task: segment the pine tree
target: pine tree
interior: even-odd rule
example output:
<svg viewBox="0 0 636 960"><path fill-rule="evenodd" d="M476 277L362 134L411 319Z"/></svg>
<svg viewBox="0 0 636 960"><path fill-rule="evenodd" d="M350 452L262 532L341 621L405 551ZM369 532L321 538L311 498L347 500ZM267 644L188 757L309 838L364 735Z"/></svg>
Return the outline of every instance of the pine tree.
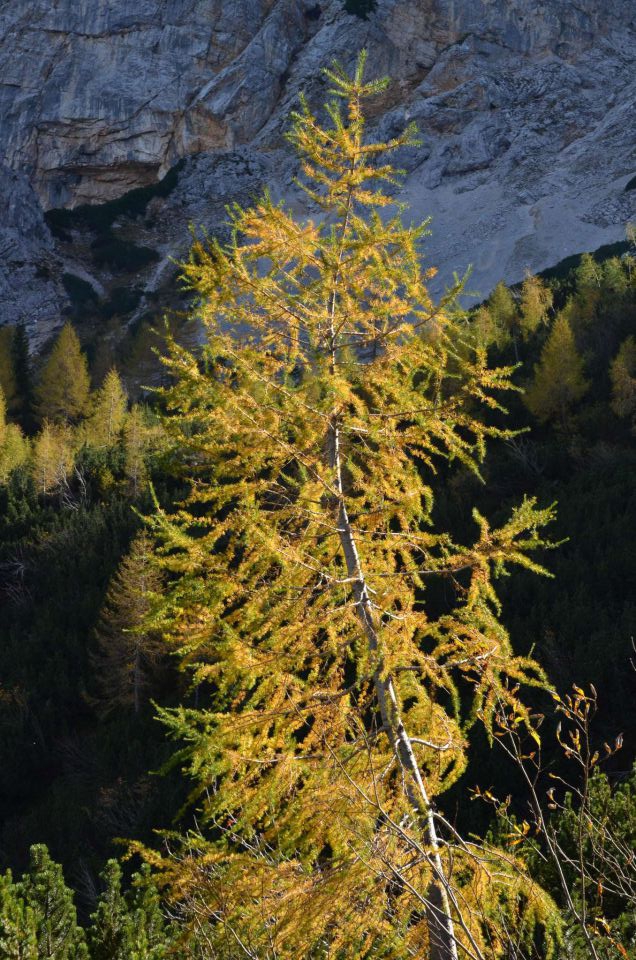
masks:
<svg viewBox="0 0 636 960"><path fill-rule="evenodd" d="M0 875L0 957L4 960L39 960L37 938L36 917L32 908L27 905L20 892L19 886L13 882L11 872L7 871L4 875Z"/></svg>
<svg viewBox="0 0 636 960"><path fill-rule="evenodd" d="M616 415L622 418L633 418L636 423L636 339L631 335L622 344L611 365L610 372L612 387L612 408Z"/></svg>
<svg viewBox="0 0 636 960"><path fill-rule="evenodd" d="M133 878L133 888L129 898L134 932L132 958L137 957L141 960L163 960L169 956L176 956L173 948L178 942L180 950L176 955L184 957L191 955L186 951L191 942L187 932L180 930L173 924L167 922L162 912L159 894L152 880L149 868L145 863L140 873Z"/></svg>
<svg viewBox="0 0 636 960"><path fill-rule="evenodd" d="M91 445L99 447L108 447L113 445L119 437L123 428L127 411L127 396L118 373L115 368L111 368L107 374L102 385L96 394L93 412L86 425L87 440Z"/></svg>
<svg viewBox="0 0 636 960"><path fill-rule="evenodd" d="M527 276L522 285L520 307L520 319L519 323L524 340L535 333L540 326L547 323L548 312L552 306L553 300L552 292L538 276Z"/></svg>
<svg viewBox="0 0 636 960"><path fill-rule="evenodd" d="M163 960L169 956L168 952L176 937L170 925L166 923L160 908L159 896L149 877L147 869L133 878L136 885L126 896L122 892L122 869L116 860L109 860L102 875L105 886L96 910L92 916L89 937L91 960Z"/></svg>
<svg viewBox="0 0 636 960"><path fill-rule="evenodd" d="M52 861L46 847L42 845L36 845L30 848L31 859L29 873L23 876L20 888L26 906L32 911L35 918L38 960L89 960L83 932L77 921L77 916L72 893L65 883L61 867Z"/></svg>
<svg viewBox="0 0 636 960"><path fill-rule="evenodd" d="M78 337L71 324L67 323L62 329L54 345L51 353L42 371L37 391L39 416L43 420L66 423L75 422L87 412L90 392L90 383L86 358L81 349Z"/></svg>
<svg viewBox="0 0 636 960"><path fill-rule="evenodd" d="M468 730L479 719L489 731L497 704L508 704L522 723L532 722L517 694L518 685L544 683L536 663L515 656L501 622L493 578L515 564L538 570L527 554L542 543L539 530L553 515L527 500L496 530L476 512L477 540L466 547L432 526L433 494L429 479L439 460L457 461L477 472L487 439L503 432L488 422L499 392L510 387L510 369L493 369L452 306L458 287L436 305L429 295L419 247L427 226L404 226L382 185L396 180L383 154L414 140L412 129L388 144L366 142L361 101L385 88L384 82L363 83L364 56L352 80L338 68L328 72L336 99L329 107L330 127L322 129L304 101L290 136L302 157L306 191L324 216L299 222L266 195L253 209L234 208L231 245L196 243L183 275L200 298L207 339L201 358L172 342L167 365L176 385L165 389L166 427L192 491L176 512L153 519L167 579L163 603L153 616L211 698L207 707L163 712L201 794L201 819L212 825L217 840L192 836L175 859L146 854L163 867L172 895L205 931L210 955L228 957L227 944L242 939L254 956L455 959L458 941L480 957L489 937L486 904L506 902L506 883L494 889L483 866L496 854L482 847L476 857L445 833L434 804L465 768ZM428 604L428 583L436 579L448 581L448 606L440 612ZM492 873L508 876L502 863Z"/></svg>
<svg viewBox="0 0 636 960"><path fill-rule="evenodd" d="M99 899L96 911L92 914L89 941L91 960L128 960L130 953L132 924L127 905L121 890L122 870L117 860L109 860L102 874L105 889Z"/></svg>
<svg viewBox="0 0 636 960"><path fill-rule="evenodd" d="M567 317L561 313L557 318L542 351L539 364L535 368L534 380L525 395L525 402L529 410L542 422L558 419L563 427L573 405L578 402L588 389L588 384L584 377L584 363L577 350L573 334Z"/></svg>
<svg viewBox="0 0 636 960"><path fill-rule="evenodd" d="M145 626L153 597L160 589L160 575L152 562L152 554L148 537L143 533L135 537L128 554L121 563L110 584L96 631L97 649L93 657L93 664L100 689L99 702L102 710L107 713L117 708L133 708L135 713L139 713L166 651L160 635Z"/></svg>

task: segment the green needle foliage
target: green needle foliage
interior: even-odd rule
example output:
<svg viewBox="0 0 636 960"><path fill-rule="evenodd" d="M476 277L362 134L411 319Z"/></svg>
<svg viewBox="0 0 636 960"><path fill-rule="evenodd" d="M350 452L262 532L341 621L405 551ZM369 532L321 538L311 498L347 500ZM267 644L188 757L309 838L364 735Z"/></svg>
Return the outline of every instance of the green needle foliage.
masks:
<svg viewBox="0 0 636 960"><path fill-rule="evenodd" d="M162 392L175 453L191 483L188 498L171 515L158 512L153 522L168 587L155 619L209 697L207 706L161 713L176 738L186 745L179 756L191 773L210 838L190 837L176 856L147 855L165 871L169 891L216 956L230 956L240 940L258 957L456 957L458 940L476 956L495 955L504 943L496 928L502 910L518 929L548 916L549 902L493 851L455 844L434 812L433 802L465 768L469 730L479 720L490 733L494 712L503 702L528 726L532 720L518 693L520 685L545 683L537 663L515 655L500 619L494 578L515 565L541 572L530 553L543 545L541 530L554 513L526 499L498 529L475 511L476 539L466 546L434 526L432 480L440 463L456 461L478 473L488 437L507 436L500 426L500 392L511 389L510 368L491 368L468 323L453 306L461 283L435 305L426 286L434 271L422 268L421 247L427 225L405 226L389 192L397 177L385 154L415 140L412 128L387 144L367 142L362 102L386 88L385 81L364 83L362 55L353 79L337 67L327 73L334 90L324 129L303 101L289 137L302 158L303 186L321 216L300 221L266 196L250 210L232 209L234 240L227 248L196 241L183 276L198 295L206 339L202 358L173 343L166 363L175 384Z"/></svg>

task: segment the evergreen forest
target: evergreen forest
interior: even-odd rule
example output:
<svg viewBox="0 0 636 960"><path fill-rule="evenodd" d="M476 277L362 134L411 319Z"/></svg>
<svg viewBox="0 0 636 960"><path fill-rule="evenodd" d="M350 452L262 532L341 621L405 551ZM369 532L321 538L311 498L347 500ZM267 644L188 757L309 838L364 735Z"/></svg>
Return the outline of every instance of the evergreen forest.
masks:
<svg viewBox="0 0 636 960"><path fill-rule="evenodd" d="M156 375L142 388L123 354L107 370L80 315L68 320L41 355L32 354L22 325L0 327L0 960L188 960L359 958L469 960L636 959L636 239L630 227L624 243L582 254L509 288L502 281L481 305L468 307L466 277L434 300L425 252L429 224L413 224L395 199L399 173L391 165L392 152L416 142L416 129L376 144L365 126L365 111L386 83L365 81L363 55L352 77L336 66L326 74L332 98L323 124L303 100L288 125L311 215L301 220L265 194L249 209L229 209L230 242L196 237L179 281L191 313L185 326L168 315L152 337Z"/></svg>

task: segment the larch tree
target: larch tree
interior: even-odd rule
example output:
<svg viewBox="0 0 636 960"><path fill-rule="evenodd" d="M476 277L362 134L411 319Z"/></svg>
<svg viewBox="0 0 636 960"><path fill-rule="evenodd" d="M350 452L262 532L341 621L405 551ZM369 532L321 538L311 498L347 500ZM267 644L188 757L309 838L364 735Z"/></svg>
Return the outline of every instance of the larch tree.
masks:
<svg viewBox="0 0 636 960"><path fill-rule="evenodd" d="M87 439L92 445L105 447L112 446L118 439L124 426L127 410L127 396L120 377L116 369L112 367L106 375L103 383L96 394L94 402L93 412L86 425Z"/></svg>
<svg viewBox="0 0 636 960"><path fill-rule="evenodd" d="M610 373L612 388L612 408L616 415L622 418L632 418L636 424L636 339L631 335L622 343L616 356L611 364Z"/></svg>
<svg viewBox="0 0 636 960"><path fill-rule="evenodd" d="M7 422L6 415L6 406L3 391L0 385L0 483L4 483L13 471L27 460L29 452L29 446L27 441L24 437L20 428L17 424Z"/></svg>
<svg viewBox="0 0 636 960"><path fill-rule="evenodd" d="M96 631L97 648L92 658L93 665L100 691L97 705L104 713L123 708L131 708L138 714L147 700L148 692L167 651L159 634L147 627L147 619L153 597L159 590L161 582L160 574L152 563L149 538L143 533L135 538L128 553L119 566L109 586Z"/></svg>
<svg viewBox="0 0 636 960"><path fill-rule="evenodd" d="M541 325L547 323L548 314L553 302L553 296L549 287L538 277L530 275L525 278L521 288L520 311L520 318L519 323L522 335L525 339L534 334Z"/></svg>
<svg viewBox="0 0 636 960"><path fill-rule="evenodd" d="M38 412L41 419L64 423L75 422L87 413L90 394L90 382L86 357L82 351L78 337L70 323L66 323L62 329L45 364L41 374L37 390Z"/></svg>
<svg viewBox="0 0 636 960"><path fill-rule="evenodd" d="M589 385L584 376L584 362L577 349L573 333L566 315L561 313L557 318L542 351L539 364L535 366L534 380L528 389L524 399L529 410L541 421L558 420L563 427L574 404L578 402L587 390Z"/></svg>
<svg viewBox="0 0 636 960"><path fill-rule="evenodd" d="M73 448L73 439L70 429L67 425L45 422L33 443L31 463L31 469L35 487L38 493L47 496L60 492L67 488L69 477L75 465L75 454Z"/></svg>
<svg viewBox="0 0 636 960"><path fill-rule="evenodd" d="M191 492L179 507L151 518L168 584L153 621L182 656L208 705L161 714L183 747L178 756L194 778L201 822L209 824L212 836L191 835L172 857L147 852L213 956L404 958L416 955L441 960L495 956L502 942L495 928L502 903L519 930L550 911L545 898L509 864L499 860L489 881L493 850L459 842L434 802L465 769L469 730L479 721L491 732L493 712L504 703L531 726L518 686L545 683L537 664L514 654L502 622L493 578L515 565L540 570L528 554L543 544L540 530L553 514L526 499L498 529L475 511L476 540L466 546L433 526L435 464L455 461L478 473L487 438L507 434L491 422L501 409L497 396L510 387L510 369L491 369L470 327L452 308L457 287L435 305L426 286L435 271L422 268L421 245L427 226L405 226L388 190L397 180L385 154L414 140L412 129L388 143L367 142L362 100L385 89L385 81L364 82L364 55L352 79L334 66L328 127L321 127L304 100L289 137L302 158L303 188L321 216L299 220L266 196L251 209L232 209L233 239L229 246L197 241L182 274L198 298L206 340L201 357L172 342L166 362L174 383L163 390L167 430ZM442 578L448 585L446 606L429 602L429 584Z"/></svg>
<svg viewBox="0 0 636 960"><path fill-rule="evenodd" d="M510 290L501 280L493 290L487 302L487 308L497 333L496 340L500 345L506 342L513 341L516 354L518 350L517 341L518 313L517 305Z"/></svg>
<svg viewBox="0 0 636 960"><path fill-rule="evenodd" d="M146 460L149 446L151 442L151 432L146 421L143 408L135 403L125 418L123 433L124 459L124 471L134 496L137 496L147 483L148 475Z"/></svg>

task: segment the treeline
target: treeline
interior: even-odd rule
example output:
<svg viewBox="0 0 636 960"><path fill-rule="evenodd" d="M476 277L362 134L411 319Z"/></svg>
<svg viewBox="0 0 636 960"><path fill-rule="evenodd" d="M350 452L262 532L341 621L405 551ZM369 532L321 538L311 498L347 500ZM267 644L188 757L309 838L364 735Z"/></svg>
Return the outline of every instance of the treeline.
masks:
<svg viewBox="0 0 636 960"><path fill-rule="evenodd" d="M22 871L30 844L43 841L64 864L80 893L79 908L90 911L98 873L108 856L115 855L114 837L148 834L156 825L169 825L184 793L175 776L160 781L150 773L165 763L170 753L153 716L152 697L171 702L187 694L166 650L151 631L139 629L157 583L148 563L148 547L140 515L152 511L151 480L159 501L179 489L169 478L165 460L167 445L156 413L149 405L131 402L115 368L93 388L87 360L74 330L67 323L42 361L29 356L23 328L7 326L0 331L0 620L0 748L3 760L0 771L0 862Z"/></svg>
<svg viewBox="0 0 636 960"><path fill-rule="evenodd" d="M6 483L17 469L28 472L37 493L45 496L70 494L71 488L80 489L84 471L98 478L103 491L114 482L127 483L133 496L140 491L146 481L145 460L147 451L152 447L157 452L158 428L147 407L129 403L120 378L115 368L111 368L98 388L92 392L87 361L72 325L67 323L62 329L34 382L23 327L4 327L0 333L0 482Z"/></svg>
<svg viewBox="0 0 636 960"><path fill-rule="evenodd" d="M558 501L555 536L566 541L549 559L555 580L539 582L522 574L506 583L503 591L512 630L520 649L536 648L553 681L567 687L572 682L595 683L601 699L599 722L608 734L636 729L634 675L630 661L632 637L636 634L636 569L630 544L636 524L636 503L633 478L636 467L636 375L634 327L636 308L636 249L628 248L623 256L599 261L587 253L566 276L547 281L532 277L511 291L501 283L475 315L493 357L502 362L521 363L515 378L523 392L507 401L511 415L505 419L522 432L502 445L492 445L485 489L466 478L453 481L454 492L441 494L461 503L463 481L485 509L492 512L523 488L544 502ZM620 763L629 770L636 748L631 736Z"/></svg>
<svg viewBox="0 0 636 960"><path fill-rule="evenodd" d="M73 894L66 884L60 866L51 860L46 847L35 845L31 848L29 870L17 881L8 870L0 879L0 956L5 960L132 960L163 960L170 955L174 956L182 932L166 920L161 908L159 894L150 879L148 869L134 878L126 893L122 889L122 868L116 860L108 861L100 878L101 893L97 894L94 909L86 925L79 924Z"/></svg>
<svg viewBox="0 0 636 960"><path fill-rule="evenodd" d="M44 878L59 892L50 900L75 952L103 958L135 957L129 937L151 937L139 957L188 956L184 924L165 924L151 885L152 920L142 920L142 892L119 893L119 868L110 863L104 882L97 877L116 837L150 838L152 827L170 826L183 798L183 788L175 774L159 781L147 772L164 764L172 753L155 721L150 701L197 703L147 616L164 588L137 512L150 514L149 480L167 504L177 495L187 464L159 410L130 404L115 370L92 391L86 361L72 328L65 327L36 378L20 355L21 330L3 332L2 381L7 397L4 423L0 566L3 601L1 703L3 860L29 875L18 882L5 877L2 898L6 957L31 955L11 952L11 936L39 956L64 956L58 939L54 954L42 953L45 924L37 900ZM503 583L502 598L517 650L535 649L559 686L591 680L599 689L598 741L634 726L635 716L629 638L634 632L632 533L634 526L634 396L633 317L636 304L633 260L629 257L598 263L587 254L577 269L553 284L529 277L518 289L499 287L469 321L490 353L501 362L521 362L517 377L526 390L510 402L512 425L524 428L532 417L533 429L494 447L483 488L460 469L443 476L437 490L439 512L461 531L467 496L495 516L523 490L560 503L557 535L571 538L550 559L554 582L521 575ZM634 843L634 785L625 781L635 753L631 736L610 763L611 778L594 781L591 808L600 822L620 826L626 847ZM467 772L444 801L450 811L475 780L474 768L501 794L513 784L513 808L499 813L500 833L516 846L523 784L478 744ZM572 792L550 821L570 857L577 853L579 799ZM603 898L603 915L629 946L636 924L628 895ZM521 836L534 874L563 906L558 878L530 836ZM31 868L23 860L30 843L44 840L65 864L82 917L79 926L63 917L75 916L72 895L44 849L35 850ZM462 799L460 821L484 831L486 822ZM559 749L544 738L545 756L559 762ZM594 899L591 880L586 880L588 902ZM108 913L109 933L98 932ZM584 957L585 943L572 950Z"/></svg>

